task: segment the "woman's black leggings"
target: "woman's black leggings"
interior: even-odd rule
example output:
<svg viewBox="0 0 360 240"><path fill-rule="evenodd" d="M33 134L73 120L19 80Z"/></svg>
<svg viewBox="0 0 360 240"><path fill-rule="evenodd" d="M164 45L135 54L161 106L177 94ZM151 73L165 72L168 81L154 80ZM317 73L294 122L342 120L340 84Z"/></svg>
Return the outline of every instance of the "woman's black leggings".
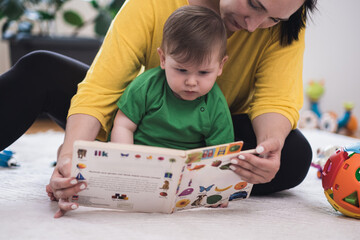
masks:
<svg viewBox="0 0 360 240"><path fill-rule="evenodd" d="M56 53L45 51L35 51L23 57L7 72L0 76L0 150L4 149L22 136L35 120L39 114L45 113L58 124L65 129L67 113L72 96L76 93L78 83L84 79L89 66L75 60ZM305 138L298 130L293 130L289 135L286 140L282 153L280 170L272 181L268 183L255 185L252 194L259 195L267 194L291 188L296 186L302 182L308 171L312 157L312 151L308 142ZM256 148L256 138L250 121L247 115L235 115L233 119L236 140L244 140L244 149Z"/></svg>
<svg viewBox="0 0 360 240"><path fill-rule="evenodd" d="M35 51L23 57L7 72L0 76L0 109L1 113L0 122L0 150L4 149L24 134L27 129L33 124L39 114L45 113L64 129L65 127L67 114L71 99L77 90L77 85L85 76L89 66L75 60L56 53L45 51Z"/></svg>

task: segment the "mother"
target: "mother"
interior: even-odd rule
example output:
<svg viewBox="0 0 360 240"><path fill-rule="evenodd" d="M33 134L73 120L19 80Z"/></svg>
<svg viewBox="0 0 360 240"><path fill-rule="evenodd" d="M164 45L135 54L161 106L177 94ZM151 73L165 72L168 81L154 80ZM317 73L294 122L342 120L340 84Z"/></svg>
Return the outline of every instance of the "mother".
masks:
<svg viewBox="0 0 360 240"><path fill-rule="evenodd" d="M302 66L304 47L304 28L308 12L315 8L316 0L129 0L117 15L110 28L102 46L90 68L83 64L57 54L42 51L32 53L21 59L12 69L0 76L0 102L2 111L10 113L0 119L0 149L4 148L20 137L31 124L39 113L46 112L66 130L64 142L58 156L58 163L54 171L47 189L50 198L59 200L59 210L54 217L61 217L66 211L78 208L76 204L67 202L67 198L84 189L85 185L70 177L70 162L73 142L78 139L89 140L100 139L105 141L112 126L112 119L117 108L115 104L128 84L136 77L143 65L147 69L160 65L156 50L161 44L163 24L173 11L183 5L201 5L214 10L222 17L228 32L228 50L229 60L225 65L223 73L217 81L225 96L232 114L236 140L245 140L244 149L257 148L259 156L244 154L233 160L232 170L254 185L253 194L266 194L294 187L303 181L306 175L312 158L311 148L306 140L296 127L303 101L302 80ZM66 117L71 98L71 105L67 122Z"/></svg>

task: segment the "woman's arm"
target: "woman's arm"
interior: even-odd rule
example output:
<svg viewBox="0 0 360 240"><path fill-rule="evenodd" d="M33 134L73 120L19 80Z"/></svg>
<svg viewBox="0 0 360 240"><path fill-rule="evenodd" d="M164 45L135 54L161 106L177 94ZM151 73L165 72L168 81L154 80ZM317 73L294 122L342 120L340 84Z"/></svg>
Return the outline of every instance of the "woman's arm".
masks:
<svg viewBox="0 0 360 240"><path fill-rule="evenodd" d="M273 29L274 38L264 50L264 52L256 68L256 72L254 76L254 92L248 113L251 120L253 121L256 117L265 113L278 113L287 118L290 122L292 126L292 129L295 129L299 118L299 112L303 104L303 83L302 79L303 63L303 57L305 45L305 30L301 31L298 41L294 41L291 45L284 47L279 44L279 40L274 37L278 35L278 29Z"/></svg>
<svg viewBox="0 0 360 240"><path fill-rule="evenodd" d="M256 117L252 122L255 134L257 138L257 146L256 150L259 155L258 156L250 154L240 154L237 159L232 159L232 164L231 168L246 181L255 184L271 182L270 181L274 178L280 167L280 163L281 151L284 145L285 140L292 128L290 121L282 115L277 113L266 113Z"/></svg>
<svg viewBox="0 0 360 240"><path fill-rule="evenodd" d="M147 69L159 66L159 58L156 50L161 44L163 24L167 18L173 11L179 7L179 1L184 3L188 2L184 0L169 1L163 0L130 0L125 3L113 21L106 36L102 45L83 82L79 84L77 93L72 99L69 115L79 113L92 115L100 121L101 128L97 139L106 141L112 127L112 122L117 110L116 103L122 95L129 84L137 77L143 65Z"/></svg>
<svg viewBox="0 0 360 240"><path fill-rule="evenodd" d="M238 159L233 159L232 169L246 180L252 183L265 183L269 182L274 178L280 167L280 163L281 151L284 145L285 140L291 130L296 128L299 115L299 110L302 106L303 99L302 84L302 66L304 47L304 29L301 33L298 41L293 42L290 46L284 47L279 44L278 35L278 28L273 28L273 37L265 49L256 70L254 85L255 89L248 113L251 120L257 141L257 151L259 155L243 154L238 157Z"/></svg>
<svg viewBox="0 0 360 240"><path fill-rule="evenodd" d="M129 144L133 144L134 142L134 133L137 127L137 125L133 122L119 109L116 115L114 122L113 128L111 134L111 142L124 143Z"/></svg>
<svg viewBox="0 0 360 240"><path fill-rule="evenodd" d="M71 158L73 150L73 144L75 140L86 140L93 141L96 137L100 128L100 124L98 120L94 117L84 114L74 114L68 118L66 127L64 143L58 157L60 159L67 158Z"/></svg>
<svg viewBox="0 0 360 240"><path fill-rule="evenodd" d="M290 121L282 115L277 113L267 113L257 116L252 122L258 145L265 141L269 139L275 139L279 142L279 146L282 148L284 144L285 140L292 128Z"/></svg>

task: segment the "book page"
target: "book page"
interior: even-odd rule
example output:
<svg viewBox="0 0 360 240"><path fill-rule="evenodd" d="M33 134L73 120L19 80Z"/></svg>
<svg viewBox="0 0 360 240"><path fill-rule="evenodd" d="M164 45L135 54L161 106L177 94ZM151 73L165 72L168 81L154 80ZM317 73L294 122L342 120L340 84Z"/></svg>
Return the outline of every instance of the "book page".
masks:
<svg viewBox="0 0 360 240"><path fill-rule="evenodd" d="M185 159L184 151L173 150L169 151L165 149L149 147L137 145L126 145L109 143L78 141L74 145L74 154L72 162L72 175L81 181L85 181L89 184L86 189L78 193L78 195L72 197L71 201L76 202L84 206L119 209L121 210L147 212L160 212L169 213L173 211L174 198L180 175Z"/></svg>
<svg viewBox="0 0 360 240"><path fill-rule="evenodd" d="M187 150L188 156L184 170L181 177L181 182L177 190L177 197L175 205L177 210L181 210L198 207L207 206L215 206L237 199L243 199L248 197L252 189L252 185L242 180L241 177L229 169L230 163L230 159L237 156L241 150L243 142L238 142L230 144L216 146L188 151Z"/></svg>

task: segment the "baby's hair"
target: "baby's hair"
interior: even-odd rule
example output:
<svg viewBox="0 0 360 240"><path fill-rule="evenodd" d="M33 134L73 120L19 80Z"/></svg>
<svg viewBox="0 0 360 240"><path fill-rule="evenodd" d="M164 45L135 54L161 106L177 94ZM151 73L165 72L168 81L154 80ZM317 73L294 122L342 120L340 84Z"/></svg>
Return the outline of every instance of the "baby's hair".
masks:
<svg viewBox="0 0 360 240"><path fill-rule="evenodd" d="M165 23L163 31L163 38L161 47L165 54L168 54L180 63L190 63L198 65L210 60L214 48L218 48L219 58L220 62L226 55L226 44L227 38L225 26L220 16L216 13L208 8L197 6L184 6L174 11Z"/></svg>

